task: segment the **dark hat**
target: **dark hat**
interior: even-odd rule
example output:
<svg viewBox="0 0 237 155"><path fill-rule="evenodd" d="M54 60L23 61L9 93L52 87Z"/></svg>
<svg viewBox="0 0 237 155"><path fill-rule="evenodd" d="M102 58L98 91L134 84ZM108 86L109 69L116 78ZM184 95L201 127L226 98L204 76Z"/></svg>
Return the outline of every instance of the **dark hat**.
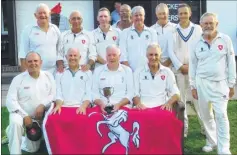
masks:
<svg viewBox="0 0 237 155"><path fill-rule="evenodd" d="M26 127L26 133L29 140L34 141L38 141L42 136L42 130L38 122L37 121L33 121L32 125L30 126L32 127Z"/></svg>

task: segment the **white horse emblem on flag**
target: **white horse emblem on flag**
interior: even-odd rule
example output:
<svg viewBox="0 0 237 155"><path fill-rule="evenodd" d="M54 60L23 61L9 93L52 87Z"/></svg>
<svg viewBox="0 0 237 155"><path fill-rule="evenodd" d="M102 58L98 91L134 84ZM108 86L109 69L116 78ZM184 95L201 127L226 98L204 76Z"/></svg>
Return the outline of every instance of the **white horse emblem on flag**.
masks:
<svg viewBox="0 0 237 155"><path fill-rule="evenodd" d="M130 135L133 136L132 139L133 142L137 149L138 147L139 149L140 138L139 133L139 129L140 127L138 122L134 122L133 125L133 130L131 134L120 125L121 122L126 122L128 117L128 115L127 111L123 110L118 110L118 111L114 113L111 117L106 116L102 114L105 120L97 122L97 130L98 134L102 137L103 136L100 131L98 127L102 124L106 124L108 127L110 131L108 134L108 138L109 137L111 141L103 147L102 152L103 153L105 152L108 147L117 142L115 141L118 140L119 140L121 144L125 147L126 151L126 155L128 154L129 144L129 139ZM91 112L93 113L89 114L89 117L94 114L98 112Z"/></svg>

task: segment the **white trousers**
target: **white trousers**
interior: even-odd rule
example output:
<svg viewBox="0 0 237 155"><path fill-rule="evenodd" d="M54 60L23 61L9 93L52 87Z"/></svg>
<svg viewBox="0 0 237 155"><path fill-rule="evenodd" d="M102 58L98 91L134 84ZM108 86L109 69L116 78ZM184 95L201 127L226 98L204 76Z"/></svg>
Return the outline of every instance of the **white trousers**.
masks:
<svg viewBox="0 0 237 155"><path fill-rule="evenodd" d="M175 75L177 83L177 85L180 91L180 100L185 104L184 119L184 133L187 133L188 131L188 118L187 114L186 103L188 95L189 93L189 96L193 96L191 95L191 90L189 86L189 79L188 75L184 75L181 73L176 73ZM191 101L193 102L198 118L199 122L201 126L202 128L203 126L203 124L200 116L199 107L197 101L198 100L196 100L192 97L191 97Z"/></svg>
<svg viewBox="0 0 237 155"><path fill-rule="evenodd" d="M227 114L227 107L229 96L229 89L226 80L218 81L219 82L198 78L200 77L196 77L196 84L198 95L198 105L199 103L201 117L203 121L204 126L206 133L207 140L207 145L214 146L218 145L217 146L218 155L219 154L231 154L230 151L230 141L229 126L229 122ZM215 121L214 118L213 109L215 113Z"/></svg>
<svg viewBox="0 0 237 155"><path fill-rule="evenodd" d="M9 145L8 143L10 154L21 154L21 149L25 151L33 153L34 152L38 151L40 146L40 142L41 140L36 141L32 141L27 138L26 136L24 137L21 136L24 134L23 119L19 114L14 113L10 113L9 120L9 125L6 130L6 133L9 140Z"/></svg>

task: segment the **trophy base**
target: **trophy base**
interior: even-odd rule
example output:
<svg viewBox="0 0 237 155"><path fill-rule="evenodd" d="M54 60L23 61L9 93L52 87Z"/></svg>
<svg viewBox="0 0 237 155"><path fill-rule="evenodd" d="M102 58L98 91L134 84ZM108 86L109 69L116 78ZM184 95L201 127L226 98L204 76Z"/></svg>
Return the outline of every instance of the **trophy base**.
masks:
<svg viewBox="0 0 237 155"><path fill-rule="evenodd" d="M107 106L103 109L108 113L106 114L112 114L112 112L110 111L112 111L114 106L112 104L111 106Z"/></svg>

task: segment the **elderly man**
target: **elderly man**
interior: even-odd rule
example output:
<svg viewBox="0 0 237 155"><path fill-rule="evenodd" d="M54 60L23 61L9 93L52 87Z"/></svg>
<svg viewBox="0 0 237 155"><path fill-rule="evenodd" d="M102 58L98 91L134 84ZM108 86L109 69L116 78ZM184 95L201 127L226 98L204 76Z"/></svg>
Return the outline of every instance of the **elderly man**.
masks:
<svg viewBox="0 0 237 155"><path fill-rule="evenodd" d="M65 31L67 32L62 33L60 41L61 41L60 46L60 51L61 57L65 58L64 59L64 65L66 67L68 66L67 61L65 57L66 53L69 48L73 46L77 46L79 49L81 57L80 62L81 67L82 71L86 71L92 68L90 67L95 64L96 56L97 56L94 45L92 41L93 41L91 34L92 33L90 33L83 29L82 24L83 19L79 11L74 11L70 14L69 21L71 25L72 25L71 30ZM63 64L59 64L62 65L63 65Z"/></svg>
<svg viewBox="0 0 237 155"><path fill-rule="evenodd" d="M113 89L111 91L110 104L113 105L113 110L112 112L116 111L122 107L124 106L131 107L127 104L132 103L133 93L133 77L131 69L128 67L119 63L120 55L120 49L115 45L111 45L106 48L106 56L107 64L99 67L95 69L93 77L93 84L92 88L93 94L93 99L95 104L101 107L102 112L105 112L105 107L111 105L107 105L107 101L105 97L103 95L101 91L105 88L109 88Z"/></svg>
<svg viewBox="0 0 237 155"><path fill-rule="evenodd" d="M60 34L60 32L56 25L49 23L50 10L46 4L39 4L35 12L35 18L37 19L37 23L33 26L27 26L23 31L21 38L21 44L18 57L20 58L21 64L21 71L25 71L26 70L25 61L25 56L26 56L28 52L33 51L38 53L41 55L43 62L42 66L42 70L50 71L53 75L54 74L56 67L56 63L57 59Z"/></svg>
<svg viewBox="0 0 237 155"><path fill-rule="evenodd" d="M145 64L147 62L146 53L146 49L148 45L152 42L157 42L157 38L156 34L154 30L149 28L144 25L145 15L145 11L143 7L141 6L135 6L132 10L132 17L133 25L130 27L122 31L119 46L120 44L121 54L121 63L131 67L133 71L140 66Z"/></svg>
<svg viewBox="0 0 237 155"><path fill-rule="evenodd" d="M90 94L92 82L92 74L90 70L85 72L81 71L80 66L79 68L79 63L81 56L78 49L76 48L70 48L67 53L66 57L68 62L69 67L62 73L58 73L56 76L57 91L56 94L56 106L53 110L52 112L53 114L57 113L61 114L61 107L64 106L79 106L76 111L77 114L86 114L86 109L90 103L91 101L91 96Z"/></svg>
<svg viewBox="0 0 237 155"><path fill-rule="evenodd" d="M106 8L100 8L98 12L97 19L99 23L99 24L98 28L92 31L94 39L94 43L96 47L97 57L97 62L95 67L97 67L107 63L106 60L106 47L109 45L114 44L118 45L119 43L120 34L120 30L116 28L113 28L110 24L111 17L110 16L110 11Z"/></svg>
<svg viewBox="0 0 237 155"><path fill-rule="evenodd" d="M6 106L10 114L9 119L9 125L6 130L7 135L9 140L9 148L10 154L21 154L21 148L28 152L36 152L39 148L40 144L40 140L36 141L32 141L25 137L22 140L22 136L24 132L24 127L30 127L32 124L32 118L39 120L43 120L42 119L45 109L45 107L54 99L55 95L55 85L53 76L49 72L40 70L42 63L41 56L37 53L31 52L26 55L25 62L26 71L16 76L13 80L10 86L7 96L6 102Z"/></svg>
<svg viewBox="0 0 237 155"><path fill-rule="evenodd" d="M230 145L229 122L227 114L227 107L228 101L234 94L234 87L236 80L236 67L235 56L232 43L230 37L222 33L218 32L217 27L218 23L217 16L212 13L206 13L201 17L200 22L203 32L202 37L194 47L191 53L189 73L190 73L190 83L192 90L192 94L194 98L198 99L198 104L200 108L200 112L204 125L206 132L207 141L206 145L201 149L205 152L209 152L213 150L217 146L218 150L218 154L231 154L230 149ZM214 121L213 109L215 113L215 119Z"/></svg>
<svg viewBox="0 0 237 155"><path fill-rule="evenodd" d="M172 51L173 53L172 42L172 34L175 30L175 28L176 24L169 21L168 22L169 13L169 9L167 5L163 3L160 3L156 8L156 15L158 20L157 21L151 28L155 29L157 36L158 43L160 46L162 50L161 61L162 65L167 66L165 67L170 67L172 62L171 61L169 57L169 53L168 50Z"/></svg>
<svg viewBox="0 0 237 155"><path fill-rule="evenodd" d="M178 87L180 91L180 98L182 102L186 104L188 94L192 94L189 85L188 78L189 58L189 54L191 50L197 41L201 36L202 31L200 26L192 23L190 20L191 14L191 9L189 5L185 4L181 4L180 6L179 4L178 12L179 22L174 33L173 34L173 46L173 51L168 50L170 58L174 67L173 66L172 70L175 74L175 75L177 82ZM188 122L187 109L185 109L184 132L184 136L187 137L188 131ZM192 98L188 100L191 100L194 104L194 106L196 110L199 121L199 122L202 128L202 121L201 123L200 117L199 110L195 99ZM203 127L200 131L204 134Z"/></svg>
<svg viewBox="0 0 237 155"><path fill-rule="evenodd" d="M128 5L127 4L123 4L120 9L120 20L118 21L114 24L112 26L121 30L123 30L131 26L132 25L131 16L131 7Z"/></svg>
<svg viewBox="0 0 237 155"><path fill-rule="evenodd" d="M172 111L173 104L175 104L179 99L180 92L179 91L177 87L174 75L172 71L168 68L160 64L161 53L161 49L158 44L154 43L148 46L146 55L148 59L148 64L145 65L139 68L135 71L134 76L135 92L134 103L138 109L152 108L155 107L161 106L161 108L167 110ZM170 97L169 99L168 97L168 93Z"/></svg>

